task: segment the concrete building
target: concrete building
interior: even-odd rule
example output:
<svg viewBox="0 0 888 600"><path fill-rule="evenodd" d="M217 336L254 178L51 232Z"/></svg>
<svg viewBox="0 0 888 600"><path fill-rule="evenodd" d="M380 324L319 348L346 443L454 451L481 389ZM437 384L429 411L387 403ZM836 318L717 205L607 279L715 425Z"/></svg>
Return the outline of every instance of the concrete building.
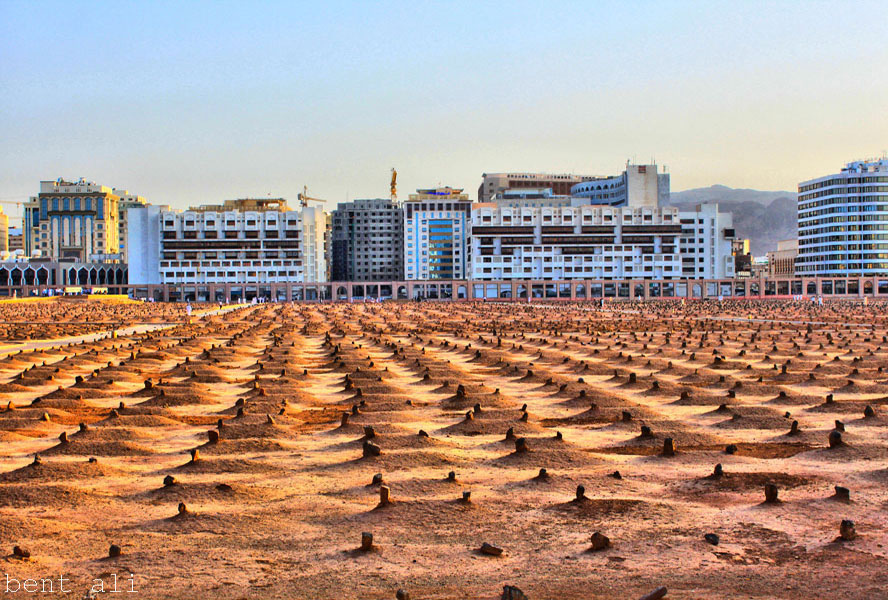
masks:
<svg viewBox="0 0 888 600"><path fill-rule="evenodd" d="M323 282L328 281L327 247L329 243L328 232L328 214L319 206L303 206L299 213L302 230L302 236L304 256L303 265L304 276L303 281L308 282Z"/></svg>
<svg viewBox="0 0 888 600"><path fill-rule="evenodd" d="M121 262L128 263L128 253L126 245L128 222L128 209L143 206L147 204L147 200L143 197L134 194L130 194L127 190L113 189L112 192L118 196L118 209L119 213L118 226L119 252L121 256Z"/></svg>
<svg viewBox="0 0 888 600"><path fill-rule="evenodd" d="M75 183L60 179L53 181L40 181L40 194L24 205L24 238L25 252L29 257L36 254L53 260L70 259L81 261L110 261L119 260L119 198L111 188L81 179Z"/></svg>
<svg viewBox="0 0 888 600"><path fill-rule="evenodd" d="M0 252L9 252L9 217L3 211L1 206L0 208Z"/></svg>
<svg viewBox="0 0 888 600"><path fill-rule="evenodd" d="M468 271L468 244L472 203L462 189L440 188L420 189L403 205L404 223L404 266L405 280L465 279Z"/></svg>
<svg viewBox="0 0 888 600"><path fill-rule="evenodd" d="M222 205L201 206L184 211L171 210L167 207L144 206L132 208L129 213L130 283L137 284L260 284L278 282L322 281L326 270L324 250L325 217L321 209L305 208L301 212L290 210L284 199L247 199L227 201Z"/></svg>
<svg viewBox="0 0 888 600"><path fill-rule="evenodd" d="M363 199L345 203L339 203L332 215L331 250L332 262L331 277L333 281L367 281L404 280L404 220L403 209L399 203L390 199Z"/></svg>
<svg viewBox="0 0 888 600"><path fill-rule="evenodd" d="M8 250L10 254L20 251L24 254L24 246L22 230L21 228L10 228L8 231Z"/></svg>
<svg viewBox="0 0 888 600"><path fill-rule="evenodd" d="M550 197L565 197L570 196L584 198L588 204L619 206L650 206L654 207L667 204L670 192L670 176L665 173L659 173L657 164L643 165L634 165L627 162L626 168L622 174L614 176L604 176L533 173L504 173L484 174L478 195L479 202L500 201L513 201L504 193L526 191L535 194L545 194L547 189ZM541 195L533 200L544 200Z"/></svg>
<svg viewBox="0 0 888 600"><path fill-rule="evenodd" d="M792 277L795 273L795 262L798 255L799 244L797 239L778 241L777 251L771 251L767 253L768 267L768 274L772 277Z"/></svg>
<svg viewBox="0 0 888 600"><path fill-rule="evenodd" d="M163 245L165 240L162 225L162 214L172 212L169 206L163 205L141 205L132 207L127 216L128 222L126 246L131 249L128 264L129 281L135 284L149 284L158 285L164 283L160 265L163 254Z"/></svg>
<svg viewBox="0 0 888 600"><path fill-rule="evenodd" d="M735 276L741 278L747 278L752 276L752 257L750 249L750 239L734 239L732 243L732 253L734 257L734 268Z"/></svg>
<svg viewBox="0 0 888 600"><path fill-rule="evenodd" d="M590 205L559 207L504 207L492 202L474 205L472 213L471 252L471 279L484 280L538 279L543 280L570 279L667 279L682 276L678 242L682 229L677 208L617 207Z"/></svg>
<svg viewBox="0 0 888 600"><path fill-rule="evenodd" d="M483 173L482 182L478 191L478 202L491 202L495 197L508 190L541 189L550 189L554 195L569 195L572 187L576 184L584 181L597 179L591 175L555 174L519 172L512 173Z"/></svg>
<svg viewBox="0 0 888 600"><path fill-rule="evenodd" d="M801 182L798 187L798 214L799 242L798 257L795 262L795 273L799 276L821 276L888 275L888 158L849 162L840 172Z"/></svg>
<svg viewBox="0 0 888 600"><path fill-rule="evenodd" d="M506 190L499 193L492 201L498 206L516 208L532 207L539 208L548 207L550 208L568 206L572 206L572 198L568 195L556 195L551 188L533 189L535 188L526 188L528 189L510 190ZM588 204L587 200L576 200L577 204Z"/></svg>
<svg viewBox="0 0 888 600"><path fill-rule="evenodd" d="M734 278L735 274L735 264L732 247L735 236L731 213L718 212L718 204L698 204L695 211L684 211L680 212L681 230L680 250L682 263L681 276L686 278L701 279Z"/></svg>
<svg viewBox="0 0 888 600"><path fill-rule="evenodd" d="M768 260L767 256L761 256L752 258L752 278L757 279L762 279L768 276L769 268Z"/></svg>
<svg viewBox="0 0 888 600"><path fill-rule="evenodd" d="M589 204L638 207L642 206L655 207L668 204L670 193L670 175L666 173L659 173L657 164L643 165L635 165L627 163L626 169L621 175L582 182L571 187L570 195L574 197L586 198Z"/></svg>

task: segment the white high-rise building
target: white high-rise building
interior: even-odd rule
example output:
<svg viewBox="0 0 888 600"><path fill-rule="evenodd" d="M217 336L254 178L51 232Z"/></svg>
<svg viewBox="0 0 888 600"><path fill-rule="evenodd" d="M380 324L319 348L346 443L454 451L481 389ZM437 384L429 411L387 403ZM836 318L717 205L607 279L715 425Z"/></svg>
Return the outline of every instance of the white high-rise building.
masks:
<svg viewBox="0 0 888 600"><path fill-rule="evenodd" d="M470 224L472 203L462 189L440 188L416 190L403 205L404 223L404 264L405 280L465 279L468 269L468 235Z"/></svg>
<svg viewBox="0 0 888 600"><path fill-rule="evenodd" d="M128 212L130 208L147 205L147 201L145 198L136 194L130 194L128 190L115 189L111 192L118 196L118 211L119 215L118 224L119 253L121 257L121 262L128 263L128 258L127 243L126 245L128 224Z"/></svg>
<svg viewBox="0 0 888 600"><path fill-rule="evenodd" d="M290 210L283 199L245 199L228 201L220 206L203 206L184 211L152 206L132 208L129 213L129 244L130 260L129 279L132 284L198 284L298 282L324 281L326 274L324 243L326 217L321 209L307 206L301 211Z"/></svg>
<svg viewBox="0 0 888 600"><path fill-rule="evenodd" d="M678 209L669 207L616 207L586 204L575 206L514 208L491 203L475 204L472 211L471 257L471 278L477 280L535 279L540 280L585 279L668 279L681 277L681 265L678 244L681 228Z"/></svg>
<svg viewBox="0 0 888 600"><path fill-rule="evenodd" d="M548 204L546 200L536 195L547 190L551 197L565 197L569 196L587 198L587 204L619 206L657 206L668 203L670 191L670 174L658 173L658 164L638 165L627 162L625 172L615 176L602 176L521 172L505 173L485 173L478 194L478 202L514 202L514 196L510 197L506 192L521 192L529 194L527 199L534 199L536 204Z"/></svg>
<svg viewBox="0 0 888 600"><path fill-rule="evenodd" d="M888 158L850 162L838 173L802 182L798 187L798 255L795 261L796 276L851 276L888 275Z"/></svg>
<svg viewBox="0 0 888 600"><path fill-rule="evenodd" d="M690 279L718 279L733 278L735 274L735 260L733 254L733 242L736 236L733 227L732 213L719 212L717 204L703 204L697 206L695 211L682 211L680 215L681 227L680 251L682 260L681 276Z"/></svg>

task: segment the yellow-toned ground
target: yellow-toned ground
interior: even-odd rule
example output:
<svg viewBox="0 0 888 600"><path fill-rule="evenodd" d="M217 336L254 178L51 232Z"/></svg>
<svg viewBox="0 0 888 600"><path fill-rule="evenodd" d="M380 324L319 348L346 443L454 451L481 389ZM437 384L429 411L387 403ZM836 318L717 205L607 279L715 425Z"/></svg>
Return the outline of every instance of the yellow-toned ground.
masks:
<svg viewBox="0 0 888 600"><path fill-rule="evenodd" d="M14 580L65 576L78 599L100 578L139 589L131 598L217 598L394 599L399 588L415 599L499 599L504 585L518 586L530 599L637 598L663 585L671 598L884 598L888 583L888 326L885 304L732 303L586 305L448 304L261 305L137 334L25 352L0 361L0 556L19 545L32 553L29 561L7 556L2 568ZM174 323L184 306L155 304L128 313L113 305L94 305L93 322L156 320ZM854 520L857 539L837 542L841 520ZM610 548L588 552L595 531L610 538ZM391 504L381 507L377 472L391 492ZM829 449L827 439L836 426L844 427L842 444ZM374 534L374 550L359 551L362 531ZM780 503L764 503L764 488L776 484ZM478 552L484 542L504 549L499 557ZM380 456L364 456L364 441L379 446ZM835 485L850 489L850 502L836 497ZM677 450L674 456L662 455L667 437ZM121 556L108 559L110 544L121 546ZM709 532L720 536L718 546L703 540ZM719 462L725 475L710 477Z"/></svg>

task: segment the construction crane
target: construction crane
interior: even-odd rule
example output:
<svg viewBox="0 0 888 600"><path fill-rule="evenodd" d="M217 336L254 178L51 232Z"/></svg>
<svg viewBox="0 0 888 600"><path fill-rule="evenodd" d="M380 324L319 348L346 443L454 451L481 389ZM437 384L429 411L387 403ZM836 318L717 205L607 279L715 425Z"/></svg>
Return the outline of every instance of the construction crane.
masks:
<svg viewBox="0 0 888 600"><path fill-rule="evenodd" d="M390 187L391 200L397 200L397 172L395 168L391 168L391 174L392 172Z"/></svg>
<svg viewBox="0 0 888 600"><path fill-rule="evenodd" d="M324 203L327 201L322 199L311 197L308 194L307 186L304 186L303 193L298 194L298 199L302 207L307 207L310 201Z"/></svg>

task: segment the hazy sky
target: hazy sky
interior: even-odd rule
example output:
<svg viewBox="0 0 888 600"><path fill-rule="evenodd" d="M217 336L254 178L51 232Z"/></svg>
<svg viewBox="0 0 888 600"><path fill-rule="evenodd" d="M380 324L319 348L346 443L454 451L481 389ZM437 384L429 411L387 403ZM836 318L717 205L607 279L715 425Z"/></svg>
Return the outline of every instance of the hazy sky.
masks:
<svg viewBox="0 0 888 600"><path fill-rule="evenodd" d="M9 200L36 194L41 179L82 177L140 193L153 202L184 206L246 196L294 196L307 184L311 194L337 202L351 197L387 197L391 166L398 168L401 199L415 188L440 184L467 188L474 199L482 172L513 170L617 174L629 158L667 165L674 191L716 184L763 189L794 189L798 181L838 170L847 160L880 154L888 148L888 17L884 2L476 2L76 2L0 1L0 199Z"/></svg>

